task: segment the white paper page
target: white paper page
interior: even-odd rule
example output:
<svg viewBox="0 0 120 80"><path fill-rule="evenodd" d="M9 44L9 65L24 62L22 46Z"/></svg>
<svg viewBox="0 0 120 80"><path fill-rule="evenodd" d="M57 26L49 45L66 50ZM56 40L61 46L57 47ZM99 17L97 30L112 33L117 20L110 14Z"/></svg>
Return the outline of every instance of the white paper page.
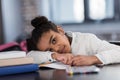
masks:
<svg viewBox="0 0 120 80"><path fill-rule="evenodd" d="M100 71L100 69L98 67L94 66L87 66L73 67L69 66L71 65L66 65L60 62L54 62L56 63L44 64L39 67L47 67L57 69L65 69L67 73L73 73L71 74L78 73L95 73Z"/></svg>
<svg viewBox="0 0 120 80"><path fill-rule="evenodd" d="M7 51L3 52L0 52L0 59L6 59L13 58L26 57L26 52L24 51Z"/></svg>
<svg viewBox="0 0 120 80"><path fill-rule="evenodd" d="M57 69L66 69L67 65L62 64L64 63L58 62L54 62L56 63L44 64L39 66L42 67L47 67Z"/></svg>
<svg viewBox="0 0 120 80"><path fill-rule="evenodd" d="M76 73L74 74L79 73L97 73L101 70L97 67L95 66L86 66L76 67L72 67L68 66L70 67L66 68L66 72L72 74Z"/></svg>

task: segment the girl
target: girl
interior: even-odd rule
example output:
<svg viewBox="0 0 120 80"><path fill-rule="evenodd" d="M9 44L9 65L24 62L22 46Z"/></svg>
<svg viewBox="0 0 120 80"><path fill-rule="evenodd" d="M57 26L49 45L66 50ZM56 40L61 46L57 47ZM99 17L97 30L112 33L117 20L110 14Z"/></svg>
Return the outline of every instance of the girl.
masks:
<svg viewBox="0 0 120 80"><path fill-rule="evenodd" d="M84 66L100 64L104 65L114 63L119 63L120 61L120 47L116 45L108 43L107 41L101 40L97 38L94 34L87 33L73 32L66 32L59 26L48 20L46 17L42 16L39 16L35 18L31 21L31 23L34 28L32 32L32 36L31 39L34 45L35 46L33 46L35 50L41 50L39 51L33 51L28 54L28 56L32 56L39 57L35 59L38 63L47 62L45 61L50 61L52 62L56 60L61 62L65 64L77 66ZM45 52L40 52L40 51L44 51ZM37 59L39 58L39 60Z"/></svg>

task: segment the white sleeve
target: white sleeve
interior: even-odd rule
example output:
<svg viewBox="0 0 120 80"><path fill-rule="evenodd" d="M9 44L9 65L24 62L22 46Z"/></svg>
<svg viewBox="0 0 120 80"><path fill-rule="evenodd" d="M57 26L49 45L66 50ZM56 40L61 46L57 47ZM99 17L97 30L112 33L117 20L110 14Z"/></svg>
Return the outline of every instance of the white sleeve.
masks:
<svg viewBox="0 0 120 80"><path fill-rule="evenodd" d="M110 44L109 42L102 40L98 39L95 35L92 35L91 38L91 46L94 53L97 53L95 55L103 64L104 65L114 63L120 63L120 46L114 45L115 44Z"/></svg>
<svg viewBox="0 0 120 80"><path fill-rule="evenodd" d="M33 57L35 63L39 64L47 62L51 62L55 61L51 56L51 54L54 52L45 51L47 52L39 51L31 51L27 53L27 57Z"/></svg>

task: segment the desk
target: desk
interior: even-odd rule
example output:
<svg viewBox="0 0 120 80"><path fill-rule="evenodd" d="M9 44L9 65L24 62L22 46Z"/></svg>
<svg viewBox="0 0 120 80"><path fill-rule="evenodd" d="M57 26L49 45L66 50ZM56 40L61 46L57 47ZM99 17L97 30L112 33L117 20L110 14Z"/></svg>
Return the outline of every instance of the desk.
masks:
<svg viewBox="0 0 120 80"><path fill-rule="evenodd" d="M59 70L53 69L41 70L41 69L37 72L28 73L20 74L10 75L6 76L2 76L1 75L0 80L120 80L120 64L116 64L114 65L110 65L102 67L100 72L96 74L83 74L75 75L71 76L66 74L65 70Z"/></svg>

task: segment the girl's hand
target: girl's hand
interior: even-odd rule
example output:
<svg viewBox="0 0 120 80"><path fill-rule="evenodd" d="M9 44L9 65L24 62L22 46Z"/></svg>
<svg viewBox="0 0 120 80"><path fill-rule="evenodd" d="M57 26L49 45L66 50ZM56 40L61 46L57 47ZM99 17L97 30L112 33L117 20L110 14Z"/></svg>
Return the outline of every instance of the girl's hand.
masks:
<svg viewBox="0 0 120 80"><path fill-rule="evenodd" d="M52 57L56 60L68 65L71 65L72 63L72 61L73 55L69 53L64 54L54 53L53 53Z"/></svg>
<svg viewBox="0 0 120 80"><path fill-rule="evenodd" d="M72 60L72 65L75 66L88 66L96 64L101 64L102 62L95 56L90 56L80 55L76 55L78 56L74 56L74 58Z"/></svg>

